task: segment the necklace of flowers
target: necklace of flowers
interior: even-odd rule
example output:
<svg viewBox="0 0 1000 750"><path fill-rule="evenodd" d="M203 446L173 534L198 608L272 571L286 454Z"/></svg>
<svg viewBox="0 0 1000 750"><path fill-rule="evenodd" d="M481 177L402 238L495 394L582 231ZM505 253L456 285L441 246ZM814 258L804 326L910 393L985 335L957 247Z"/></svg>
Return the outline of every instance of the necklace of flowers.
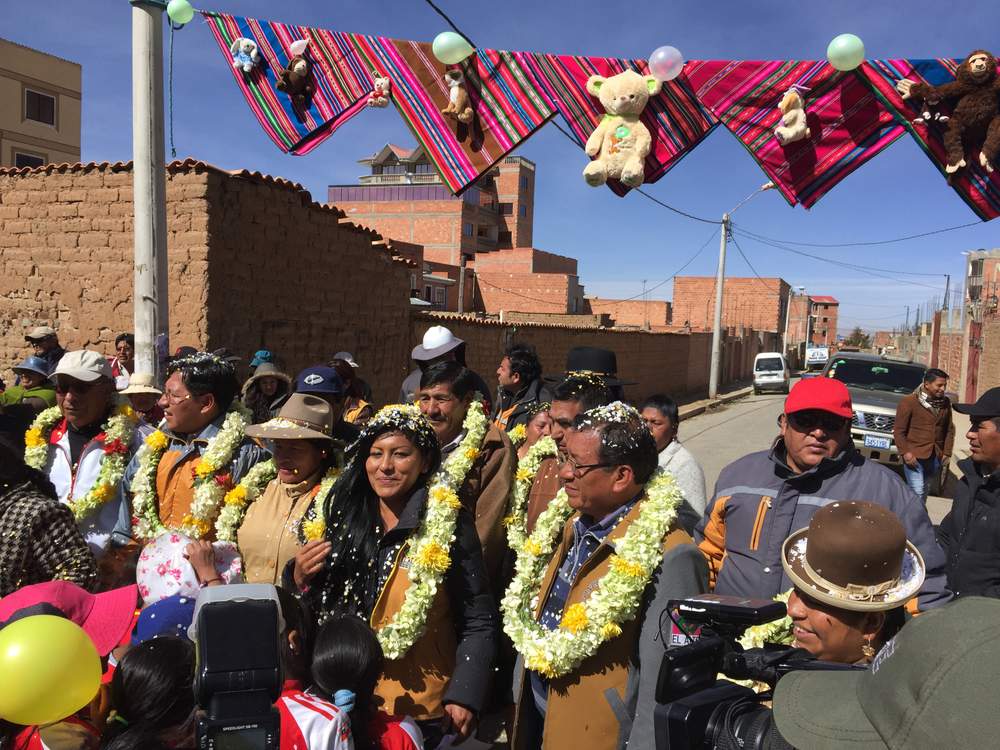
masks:
<svg viewBox="0 0 1000 750"><path fill-rule="evenodd" d="M454 540L458 514L461 504L458 492L478 455L489 424L478 393L468 409L463 425L465 436L429 483L427 507L419 528L410 542L411 567L408 571L410 581L402 604L395 616L376 633L387 659L400 659L425 632L427 614L451 562L450 549Z"/></svg>
<svg viewBox="0 0 1000 750"><path fill-rule="evenodd" d="M535 612L543 577L563 528L572 513L565 490L561 490L538 519L534 531L518 550L514 577L503 598L501 605L505 631L524 660L527 668L551 679L571 672L603 643L621 635L621 625L635 616L652 573L662 559L662 541L675 519L682 496L670 474L659 469L646 486L645 499L641 501L638 517L614 546L609 569L586 600L568 606L558 627L550 632L535 619Z"/></svg>
<svg viewBox="0 0 1000 750"><path fill-rule="evenodd" d="M528 537L527 530L527 503L530 490L542 462L557 455L557 448L554 440L547 436L542 438L531 447L523 458L519 460L508 503L508 513L504 520L507 531L507 537L510 549L515 550L521 549Z"/></svg>
<svg viewBox="0 0 1000 750"><path fill-rule="evenodd" d="M119 406L102 426L100 438L102 442L104 455L96 478L90 489L80 498L68 497L68 504L76 519L82 519L113 498L125 472L128 454L138 423L138 418L131 406L124 404ZM25 462L34 469L43 470L48 460L49 437L54 426L62 420L61 407L55 406L44 410L37 416L25 434Z"/></svg>
<svg viewBox="0 0 1000 750"><path fill-rule="evenodd" d="M518 424L507 432L508 436L515 447L518 447L526 438L526 426L523 424Z"/></svg>
<svg viewBox="0 0 1000 750"><path fill-rule="evenodd" d="M231 478L227 470L237 449L244 439L247 417L242 406L234 402L219 431L208 443L194 467L194 492L190 510L177 529L170 529L199 540L209 532L229 487ZM148 435L138 453L138 468L132 483L133 501L133 531L138 539L151 539L166 529L159 517L156 484L157 467L169 443L169 437L159 429Z"/></svg>
<svg viewBox="0 0 1000 750"><path fill-rule="evenodd" d="M331 467L324 476L322 480L313 490L313 500L298 524L297 532L300 542L304 544L313 541L317 541L324 538L326 531L324 508L325 501L341 473L341 469L337 467Z"/></svg>

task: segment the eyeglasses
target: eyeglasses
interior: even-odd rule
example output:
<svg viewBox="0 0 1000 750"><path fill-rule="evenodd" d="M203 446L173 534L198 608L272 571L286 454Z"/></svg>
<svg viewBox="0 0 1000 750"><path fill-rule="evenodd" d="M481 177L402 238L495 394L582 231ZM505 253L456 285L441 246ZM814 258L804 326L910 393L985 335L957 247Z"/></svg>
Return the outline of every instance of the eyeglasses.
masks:
<svg viewBox="0 0 1000 750"><path fill-rule="evenodd" d="M164 394L165 399L169 404L176 405L184 401L192 398L192 394L180 395L167 391Z"/></svg>
<svg viewBox="0 0 1000 750"><path fill-rule="evenodd" d="M90 392L98 381L88 382L75 380L71 382L56 381L54 389L57 394L63 395L67 393L71 393L76 396L81 396Z"/></svg>
<svg viewBox="0 0 1000 750"><path fill-rule="evenodd" d="M586 465L580 465L573 457L569 456L562 463L569 466L574 477L581 478L587 474L590 470L598 468L610 468L616 464L606 463L597 463Z"/></svg>
<svg viewBox="0 0 1000 750"><path fill-rule="evenodd" d="M787 415L787 420L795 430L802 432L809 432L820 427L824 432L831 433L841 431L847 422L846 418L828 412L818 411L801 411Z"/></svg>

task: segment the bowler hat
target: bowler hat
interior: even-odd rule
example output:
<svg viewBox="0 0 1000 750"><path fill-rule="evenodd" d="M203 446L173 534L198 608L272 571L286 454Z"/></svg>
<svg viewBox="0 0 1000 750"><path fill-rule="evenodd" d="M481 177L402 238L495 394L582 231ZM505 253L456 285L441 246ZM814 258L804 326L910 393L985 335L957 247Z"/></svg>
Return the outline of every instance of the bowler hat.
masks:
<svg viewBox="0 0 1000 750"><path fill-rule="evenodd" d="M838 501L826 505L814 514L808 527L791 534L782 545L782 566L794 585L811 598L837 608L855 611L887 611L903 605L919 591L925 577L925 564L917 548L906 539L905 529L895 514L883 506L868 502Z"/></svg>
<svg viewBox="0 0 1000 750"><path fill-rule="evenodd" d="M580 346L568 350L566 362L566 372L560 376L547 376L543 379L549 382L557 382L574 375L597 375L602 377L606 386L614 386L635 385L636 381L622 381L617 376L617 360L614 351L601 348L585 346Z"/></svg>
<svg viewBox="0 0 1000 750"><path fill-rule="evenodd" d="M246 435L253 438L294 440L299 439L319 439L332 441L333 416L330 404L319 396L301 393L292 393L281 408L277 416L264 423L248 426L245 431Z"/></svg>

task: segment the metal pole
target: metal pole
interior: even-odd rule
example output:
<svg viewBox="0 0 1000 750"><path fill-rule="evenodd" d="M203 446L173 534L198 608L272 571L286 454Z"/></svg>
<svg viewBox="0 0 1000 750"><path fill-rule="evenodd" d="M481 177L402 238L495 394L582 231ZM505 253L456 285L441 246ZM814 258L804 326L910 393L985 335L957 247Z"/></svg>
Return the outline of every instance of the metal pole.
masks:
<svg viewBox="0 0 1000 750"><path fill-rule="evenodd" d="M782 339L782 355L787 357L788 348L787 343L789 321L791 310L791 305L794 299L794 292L790 291L786 305L784 327Z"/></svg>
<svg viewBox="0 0 1000 750"><path fill-rule="evenodd" d="M465 285L466 261L465 256L463 253L460 263L458 284L459 282L458 299L458 313L464 313L464 307Z"/></svg>
<svg viewBox="0 0 1000 750"><path fill-rule="evenodd" d="M905 330L908 335L909 332L909 314L910 308L908 304L906 307L906 315Z"/></svg>
<svg viewBox="0 0 1000 750"><path fill-rule="evenodd" d="M946 274L946 283L943 307L944 310L948 310L950 307L949 301L950 291L950 274Z"/></svg>
<svg viewBox="0 0 1000 750"><path fill-rule="evenodd" d="M151 373L159 378L159 366L155 344L157 336L168 332L167 256L165 194L163 76L163 6L136 1L132 3L132 48L134 235L134 290L135 366L137 372Z"/></svg>
<svg viewBox="0 0 1000 750"><path fill-rule="evenodd" d="M724 283L727 237L729 226L729 213L723 214L720 236L720 247L716 281L716 287L714 319L711 358L709 388L709 398L714 398L718 395L719 375L721 360L723 288Z"/></svg>
<svg viewBox="0 0 1000 750"><path fill-rule="evenodd" d="M643 292L642 297L643 301L644 323L644 329L649 330L650 326L649 321L646 294L646 288L647 280L643 278Z"/></svg>

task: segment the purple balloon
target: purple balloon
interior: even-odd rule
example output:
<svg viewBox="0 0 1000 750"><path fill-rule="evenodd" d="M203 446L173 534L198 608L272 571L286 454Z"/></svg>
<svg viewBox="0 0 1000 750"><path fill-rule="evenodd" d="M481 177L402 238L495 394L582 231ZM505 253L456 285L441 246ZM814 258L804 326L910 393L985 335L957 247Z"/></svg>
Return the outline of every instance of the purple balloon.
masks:
<svg viewBox="0 0 1000 750"><path fill-rule="evenodd" d="M659 47L653 51L648 60L650 74L660 81L671 81L681 73L684 63L683 55L677 48L668 45Z"/></svg>

